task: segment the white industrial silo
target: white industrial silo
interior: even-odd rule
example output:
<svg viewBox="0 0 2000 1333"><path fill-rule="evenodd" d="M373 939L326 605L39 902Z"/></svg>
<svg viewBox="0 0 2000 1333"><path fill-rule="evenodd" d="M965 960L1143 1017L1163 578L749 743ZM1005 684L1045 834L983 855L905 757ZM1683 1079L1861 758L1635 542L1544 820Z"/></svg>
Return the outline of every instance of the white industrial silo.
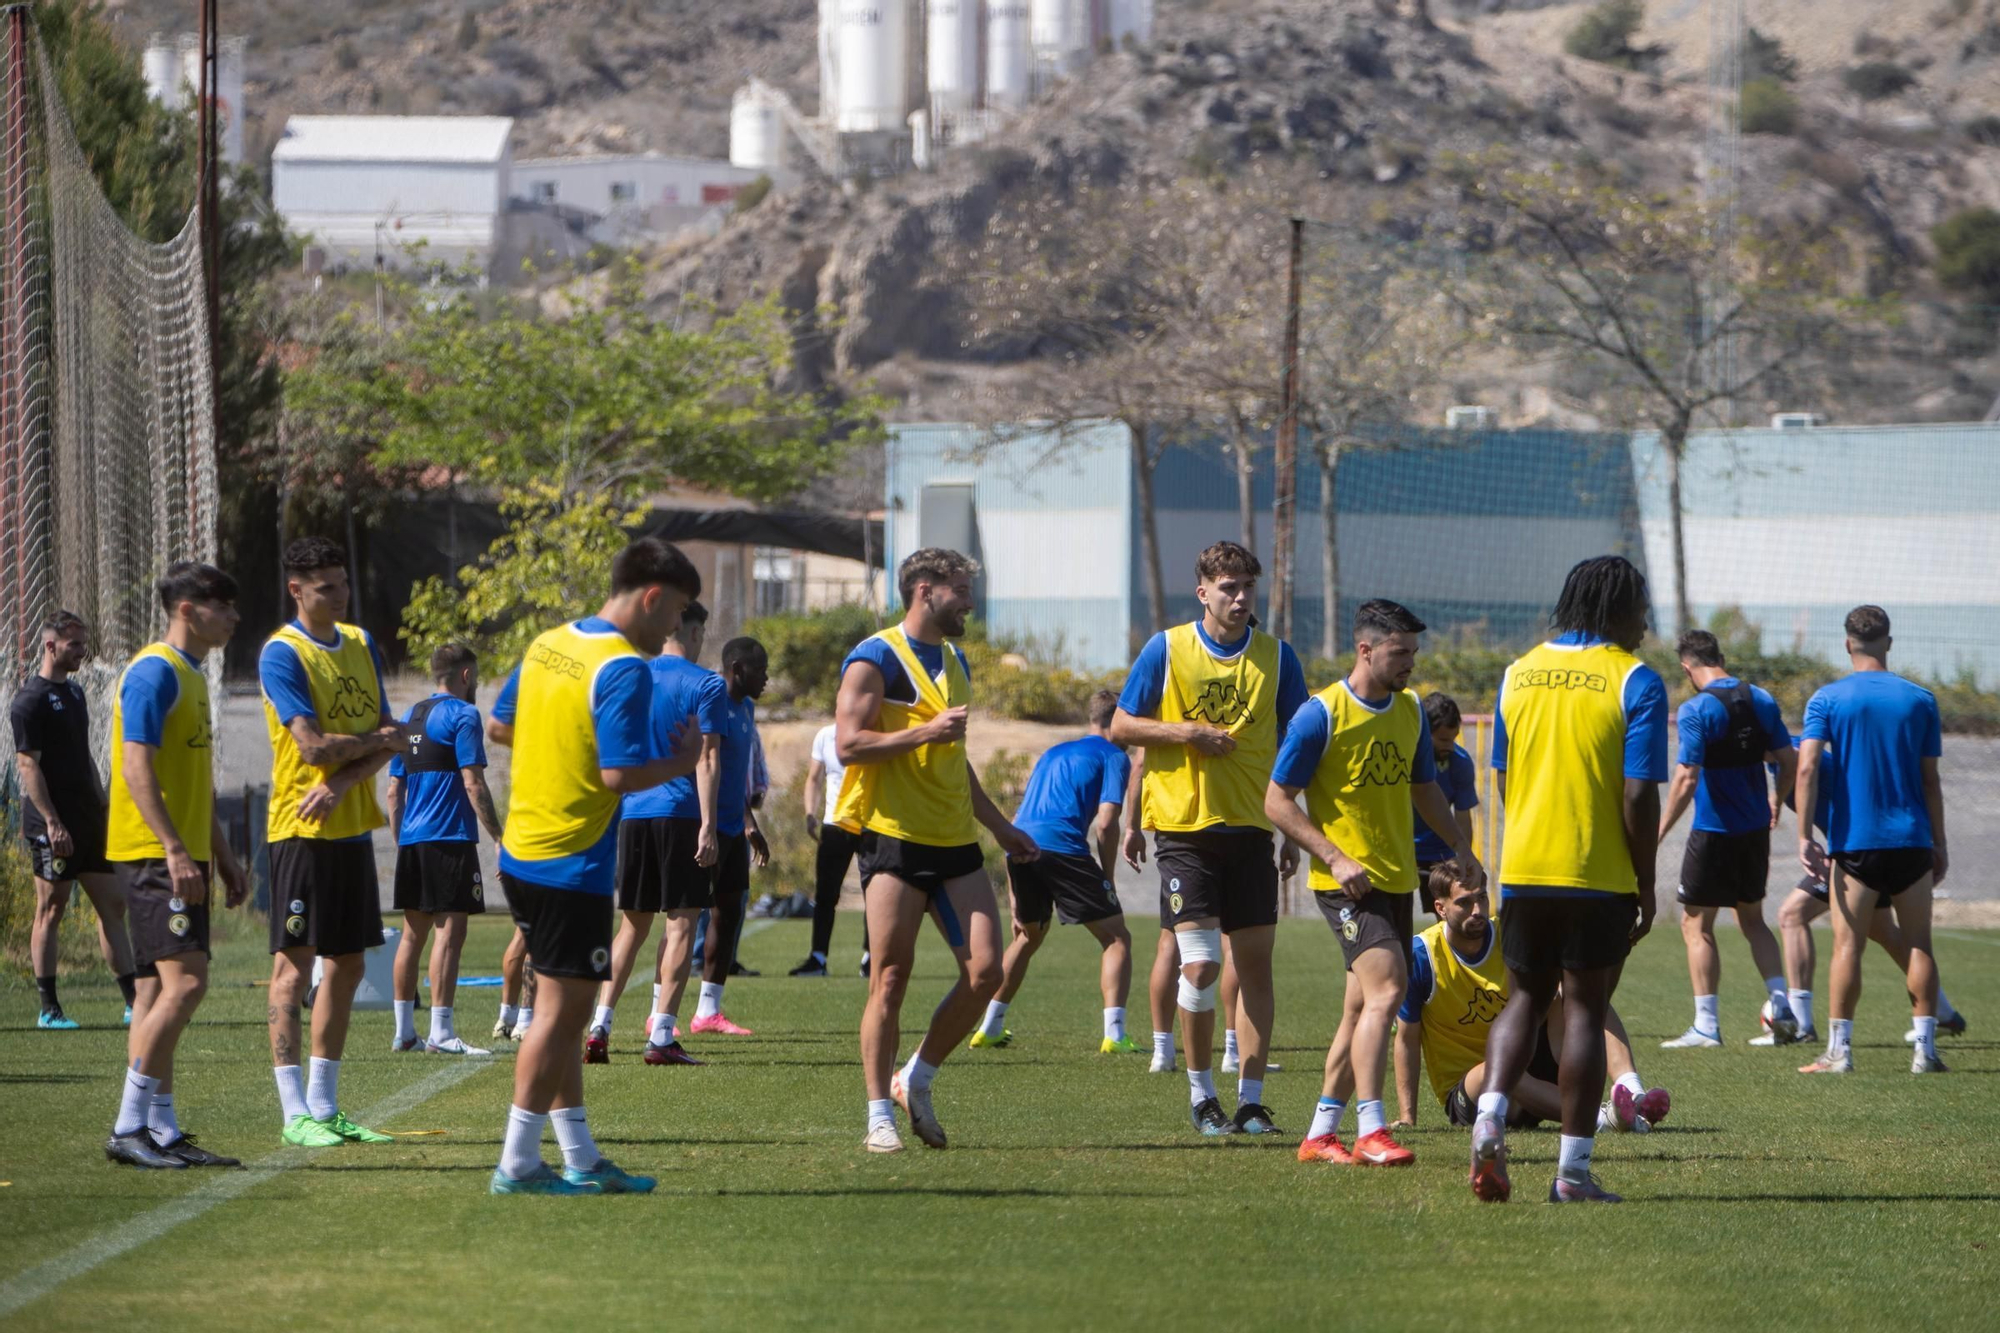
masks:
<svg viewBox="0 0 2000 1333"><path fill-rule="evenodd" d="M1031 38L1036 64L1045 75L1059 76L1073 72L1087 62L1091 52L1092 18L1092 0L1031 0Z"/></svg>
<svg viewBox="0 0 2000 1333"><path fill-rule="evenodd" d="M245 151L244 92L247 37L223 37L218 41L216 89L214 93L219 121L220 157L228 165L242 164ZM179 39L181 74L190 89L201 88L201 55L198 36L184 33Z"/></svg>
<svg viewBox="0 0 2000 1333"><path fill-rule="evenodd" d="M1033 71L1030 0L986 0L986 106L993 110L1011 110L1023 107L1031 100Z"/></svg>
<svg viewBox="0 0 2000 1333"><path fill-rule="evenodd" d="M908 13L902 0L840 0L837 18L836 47L839 92L834 119L835 127L840 133L903 133L906 129L910 51Z"/></svg>
<svg viewBox="0 0 2000 1333"><path fill-rule="evenodd" d="M1151 41L1154 24L1154 0L1107 0L1106 33L1114 49L1124 49L1128 39L1141 45Z"/></svg>
<svg viewBox="0 0 2000 1333"><path fill-rule="evenodd" d="M156 34L149 40L142 57L143 76L152 100L170 108L180 106L184 95L182 87L182 61L178 48L162 34Z"/></svg>
<svg viewBox="0 0 2000 1333"><path fill-rule="evenodd" d="M927 87L932 126L940 126L976 110L979 96L980 0L928 0Z"/></svg>
<svg viewBox="0 0 2000 1333"><path fill-rule="evenodd" d="M833 122L839 99L838 50L839 12L842 0L819 0L819 104L818 117L829 124Z"/></svg>
<svg viewBox="0 0 2000 1333"><path fill-rule="evenodd" d="M786 169L785 126L777 97L767 85L754 81L735 92L730 122L729 160L733 166L775 174Z"/></svg>

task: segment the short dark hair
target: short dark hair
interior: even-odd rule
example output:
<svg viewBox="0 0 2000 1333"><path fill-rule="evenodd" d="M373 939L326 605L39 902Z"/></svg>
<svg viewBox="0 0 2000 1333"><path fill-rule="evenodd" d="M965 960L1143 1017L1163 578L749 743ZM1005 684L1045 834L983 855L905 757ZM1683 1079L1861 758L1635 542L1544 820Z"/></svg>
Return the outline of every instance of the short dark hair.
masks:
<svg viewBox="0 0 2000 1333"><path fill-rule="evenodd" d="M691 561L678 547L659 538L650 536L635 539L615 557L612 563L611 592L615 595L655 586L668 586L682 592L691 599L698 597L702 588L700 575Z"/></svg>
<svg viewBox="0 0 2000 1333"><path fill-rule="evenodd" d="M1097 727L1108 727L1116 714L1119 696L1116 692L1108 689L1100 689L1090 696L1087 706L1087 713L1090 723Z"/></svg>
<svg viewBox="0 0 2000 1333"><path fill-rule="evenodd" d="M77 630L88 630L87 624L82 617L68 610L57 610L46 617L39 628L42 634L62 638Z"/></svg>
<svg viewBox="0 0 2000 1333"><path fill-rule="evenodd" d="M1421 633L1428 627L1403 605L1388 599L1372 599L1360 604L1353 618L1353 632L1357 638L1368 638L1371 642L1393 633Z"/></svg>
<svg viewBox="0 0 2000 1333"><path fill-rule="evenodd" d="M1430 730L1434 733L1450 728L1455 730L1462 727L1462 716L1460 706L1452 696L1438 691L1433 691L1422 700L1422 706Z"/></svg>
<svg viewBox="0 0 2000 1333"><path fill-rule="evenodd" d="M698 600L693 600L683 609L681 620L683 626L690 625L701 625L705 626L709 619L709 613L706 607Z"/></svg>
<svg viewBox="0 0 2000 1333"><path fill-rule="evenodd" d="M1875 643L1887 639L1891 632L1891 622L1888 613L1879 605L1865 604L1856 607L1847 614L1844 623L1844 629L1847 637L1859 643Z"/></svg>
<svg viewBox="0 0 2000 1333"><path fill-rule="evenodd" d="M1458 880L1455 864L1449 860L1433 866L1427 874L1426 890L1432 902L1449 899Z"/></svg>
<svg viewBox="0 0 2000 1333"><path fill-rule="evenodd" d="M725 671L732 671L739 665L760 660L768 663L768 653L764 645L756 637L740 636L728 641L722 648L721 661Z"/></svg>
<svg viewBox="0 0 2000 1333"><path fill-rule="evenodd" d="M1199 553L1196 563L1197 580L1204 582L1226 575L1255 579L1261 576L1261 565L1254 553L1237 542L1222 540L1211 544Z"/></svg>
<svg viewBox="0 0 2000 1333"><path fill-rule="evenodd" d="M916 550L901 562L898 572L898 589L906 609L910 605L918 583L945 583L961 576L976 576L979 572L978 562L954 549L932 547Z"/></svg>
<svg viewBox="0 0 2000 1333"><path fill-rule="evenodd" d="M1632 562L1622 556L1608 555L1582 560L1569 571L1551 618L1551 627L1557 634L1579 631L1609 640L1615 624L1635 614L1643 617L1651 608L1647 578Z"/></svg>
<svg viewBox="0 0 2000 1333"><path fill-rule="evenodd" d="M434 680L442 681L456 675L465 668L476 666L477 656L470 647L458 642L448 642L435 649L430 658L430 669Z"/></svg>
<svg viewBox="0 0 2000 1333"><path fill-rule="evenodd" d="M238 586L232 576L212 565L190 561L172 563L157 582L156 589L163 609L171 615L178 604L184 601L234 602L238 594Z"/></svg>
<svg viewBox="0 0 2000 1333"><path fill-rule="evenodd" d="M1702 666L1720 668L1727 666L1718 638L1712 632L1700 629L1689 629L1680 634L1677 643L1677 653L1680 660Z"/></svg>
<svg viewBox="0 0 2000 1333"><path fill-rule="evenodd" d="M288 575L303 575L319 569L335 567L346 568L349 556L342 546L324 537L303 537L288 543L283 556L283 565Z"/></svg>

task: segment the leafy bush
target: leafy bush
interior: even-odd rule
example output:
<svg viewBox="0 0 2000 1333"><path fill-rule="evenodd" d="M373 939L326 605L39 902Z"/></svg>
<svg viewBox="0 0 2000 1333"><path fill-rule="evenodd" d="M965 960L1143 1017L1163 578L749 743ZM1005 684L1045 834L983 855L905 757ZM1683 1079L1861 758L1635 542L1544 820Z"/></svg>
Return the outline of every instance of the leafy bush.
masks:
<svg viewBox="0 0 2000 1333"><path fill-rule="evenodd" d="M751 619L744 624L744 635L758 639L768 651L771 681L764 697L767 705L789 705L808 711L830 712L837 692L840 666L850 649L880 628L875 612L860 605L842 605L821 612L784 614Z"/></svg>
<svg viewBox="0 0 2000 1333"><path fill-rule="evenodd" d="M1790 135L1797 129L1799 106L1796 97L1775 77L1761 76L1744 84L1741 92L1739 113L1741 129L1745 132Z"/></svg>
<svg viewBox="0 0 2000 1333"><path fill-rule="evenodd" d="M1798 64L1796 58L1786 52L1778 39L1767 37L1751 26L1747 32L1741 55L1742 72L1745 82L1767 77L1787 84L1795 81L1798 74Z"/></svg>
<svg viewBox="0 0 2000 1333"><path fill-rule="evenodd" d="M1915 74L1901 65L1891 61L1874 60L1849 68L1842 77L1845 86L1864 101L1871 102L1885 99L1899 94L1917 82Z"/></svg>
<svg viewBox="0 0 2000 1333"><path fill-rule="evenodd" d="M1604 0L1584 15L1565 38L1564 48L1567 53L1578 58L1635 70L1646 67L1661 51L1656 47L1637 48L1630 41L1644 22L1645 10L1642 0Z"/></svg>
<svg viewBox="0 0 2000 1333"><path fill-rule="evenodd" d="M1930 236L1937 251L1936 272L1939 281L1954 292L1986 305L2000 302L2000 213L1987 206L1961 210L1933 228Z"/></svg>
<svg viewBox="0 0 2000 1333"><path fill-rule="evenodd" d="M739 189L733 201L732 211L739 215L748 213L757 207L768 195L773 186L772 178L768 175L760 175Z"/></svg>

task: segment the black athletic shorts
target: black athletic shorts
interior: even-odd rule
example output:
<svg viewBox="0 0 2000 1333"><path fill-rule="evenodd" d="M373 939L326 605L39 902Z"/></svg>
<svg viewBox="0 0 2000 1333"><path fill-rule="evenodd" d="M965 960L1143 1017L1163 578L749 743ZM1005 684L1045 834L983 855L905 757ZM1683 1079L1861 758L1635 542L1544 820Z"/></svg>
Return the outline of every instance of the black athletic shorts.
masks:
<svg viewBox="0 0 2000 1333"><path fill-rule="evenodd" d="M1770 837L1768 828L1733 835L1697 829L1689 833L1684 852L1677 900L1684 905L1723 908L1763 901L1770 864Z"/></svg>
<svg viewBox="0 0 2000 1333"><path fill-rule="evenodd" d="M1802 876L1795 886L1797 890L1803 891L1824 905L1830 905L1830 893L1829 884L1826 879L1818 879L1808 874Z"/></svg>
<svg viewBox="0 0 2000 1333"><path fill-rule="evenodd" d="M602 894L551 888L518 878L502 870L500 878L509 907L526 940L529 964L536 973L557 977L604 981L610 978L610 947L613 935L611 899Z"/></svg>
<svg viewBox="0 0 2000 1333"><path fill-rule="evenodd" d="M107 824L101 816L64 824L74 844L68 856L56 856L44 831L24 838L34 877L53 883L65 883L85 874L113 874L115 866L106 858Z"/></svg>
<svg viewBox="0 0 2000 1333"><path fill-rule="evenodd" d="M1626 959L1639 912L1636 894L1593 892L1571 896L1507 896L1501 912L1503 955L1508 969L1527 975L1561 970L1586 971L1616 966Z"/></svg>
<svg viewBox="0 0 2000 1333"><path fill-rule="evenodd" d="M1358 902L1337 891L1315 891L1315 899L1320 911L1338 938L1347 970L1352 971L1357 960L1367 950L1378 947L1393 949L1401 954L1405 962L1406 977L1413 963L1412 948L1415 893L1392 893L1373 888Z"/></svg>
<svg viewBox="0 0 2000 1333"><path fill-rule="evenodd" d="M1529 1076L1551 1083L1558 1082L1560 1074L1559 1063L1549 1039L1549 1030L1546 1022L1538 1030L1535 1050L1525 1072ZM1448 1121L1452 1126L1471 1127L1477 1119L1477 1100L1469 1095L1461 1077L1447 1094L1444 1103ZM1507 1124L1509 1128L1533 1128L1543 1121L1517 1103L1510 1103Z"/></svg>
<svg viewBox="0 0 2000 1333"><path fill-rule="evenodd" d="M750 886L750 868L751 856L747 832L732 833L719 833L719 855L715 873L714 896L718 902L732 896L740 897L748 893Z"/></svg>
<svg viewBox="0 0 2000 1333"><path fill-rule="evenodd" d="M414 843L399 847L393 890L393 906L396 910L436 914L449 913L482 914L486 910L477 842L461 840Z"/></svg>
<svg viewBox="0 0 2000 1333"><path fill-rule="evenodd" d="M1846 877L1860 881L1886 898L1898 895L1932 872L1934 867L1933 850L1927 847L1907 847L1835 853L1832 859Z"/></svg>
<svg viewBox="0 0 2000 1333"><path fill-rule="evenodd" d="M1163 926L1170 929L1182 923L1207 918L1218 918L1223 934L1246 928L1275 925L1278 915L1278 880L1273 834L1262 829L1219 826L1188 833L1155 833L1155 859L1161 879L1160 919Z"/></svg>
<svg viewBox="0 0 2000 1333"><path fill-rule="evenodd" d="M1084 924L1122 915L1122 907L1110 882L1106 880L1096 859L1086 856L1045 851L1033 862L1008 862L1015 919L1045 926L1058 914L1064 925Z"/></svg>
<svg viewBox="0 0 2000 1333"><path fill-rule="evenodd" d="M889 875L932 896L938 895L949 881L982 872L984 865L983 853L977 842L951 847L941 847L907 841L865 830L860 836L858 847L859 873L864 890L875 875Z"/></svg>
<svg viewBox="0 0 2000 1333"><path fill-rule="evenodd" d="M269 844L270 892L270 952L309 947L321 958L357 954L384 943L373 842L367 838L339 841L294 836Z"/></svg>
<svg viewBox="0 0 2000 1333"><path fill-rule="evenodd" d="M656 817L621 820L618 835L616 905L619 911L647 913L705 909L712 906L716 868L701 866L697 860L700 819Z"/></svg>
<svg viewBox="0 0 2000 1333"><path fill-rule="evenodd" d="M197 904L188 903L173 893L172 881L164 858L117 863L118 885L127 898L127 927L133 951L135 975L156 977L158 960L196 952L210 957L210 902L222 886L210 883L210 900ZM196 862L206 876L210 867L207 862Z"/></svg>

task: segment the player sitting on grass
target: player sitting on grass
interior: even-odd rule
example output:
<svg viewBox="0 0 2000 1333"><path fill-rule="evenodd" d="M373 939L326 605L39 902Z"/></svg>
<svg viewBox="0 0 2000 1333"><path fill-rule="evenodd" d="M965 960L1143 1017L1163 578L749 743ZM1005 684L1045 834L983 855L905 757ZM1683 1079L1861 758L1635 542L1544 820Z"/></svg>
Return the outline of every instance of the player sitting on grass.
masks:
<svg viewBox="0 0 2000 1333"><path fill-rule="evenodd" d="M1045 937L1053 915L1065 924L1083 924L1101 945L1100 985L1104 1007L1100 1053L1144 1053L1125 1032L1125 1011L1131 979L1131 939L1113 883L1119 822L1130 764L1122 748L1108 740L1109 723L1117 707L1117 694L1101 689L1088 701L1090 735L1053 746L1034 764L1014 822L1042 848L1042 856L1031 862L1009 862L1014 936L1004 958L1002 986L969 1044L976 1047L1006 1045L1012 1035L1003 1026L1009 1005L1025 979L1029 962Z"/></svg>
<svg viewBox="0 0 2000 1333"><path fill-rule="evenodd" d="M1400 1110L1397 1126L1415 1126L1418 1073L1427 1066L1432 1089L1452 1126L1472 1126L1478 1098L1486 1088L1485 1046L1488 1028L1507 1000L1508 982L1495 928L1488 915L1488 890L1463 883L1448 865L1433 868L1424 891L1440 920L1416 937L1410 990L1401 1007L1395 1047L1395 1071ZM1615 1011L1608 1011L1605 1029L1608 1076L1613 1080L1610 1097L1599 1109L1598 1129L1645 1132L1665 1118L1672 1102L1665 1088L1645 1089L1636 1071L1625 1031ZM1557 1084L1563 1025L1559 1007L1542 1025L1535 1053L1511 1098L1508 1125L1520 1129L1561 1118L1561 1097Z"/></svg>

